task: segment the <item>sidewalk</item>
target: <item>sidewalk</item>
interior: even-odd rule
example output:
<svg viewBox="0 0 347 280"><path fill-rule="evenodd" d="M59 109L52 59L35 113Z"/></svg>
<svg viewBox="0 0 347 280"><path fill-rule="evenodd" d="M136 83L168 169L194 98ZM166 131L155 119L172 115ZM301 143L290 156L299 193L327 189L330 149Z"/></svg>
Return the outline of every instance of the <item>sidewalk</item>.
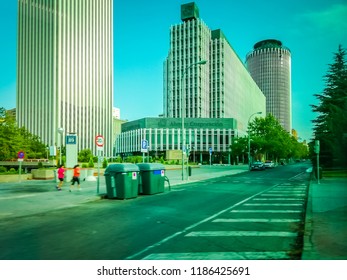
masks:
<svg viewBox="0 0 347 280"><path fill-rule="evenodd" d="M97 189L97 182L82 181L81 186L82 190L78 192L76 184L73 191L69 192L70 182L64 182L62 191L57 191L55 187L58 184L53 180L30 180L13 183L0 183L0 219L7 218L12 218L43 213L50 211L79 206L83 203L99 200L105 197L107 193L104 175L100 175L99 188L99 192ZM168 183L165 181L165 192L175 188L182 184L192 183L216 177L225 176L247 171L249 166L245 165L233 166L222 166L218 167L210 166L193 167L192 171L192 175L187 181L182 181L182 178L180 166L166 166L165 175L169 178L170 184L170 189Z"/></svg>
<svg viewBox="0 0 347 280"><path fill-rule="evenodd" d="M302 256L302 260L347 260L347 177L328 177L320 179L320 184L314 179L310 185L305 225L304 242L304 246Z"/></svg>

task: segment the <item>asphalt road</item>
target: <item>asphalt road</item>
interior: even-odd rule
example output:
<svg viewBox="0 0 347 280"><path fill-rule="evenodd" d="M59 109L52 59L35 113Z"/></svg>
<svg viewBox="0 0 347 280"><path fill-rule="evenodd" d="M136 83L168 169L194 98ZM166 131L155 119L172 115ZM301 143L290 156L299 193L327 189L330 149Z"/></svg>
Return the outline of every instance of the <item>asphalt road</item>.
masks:
<svg viewBox="0 0 347 280"><path fill-rule="evenodd" d="M147 196L141 196L135 199L123 200L103 200L82 204L77 207L0 221L1 230L0 241L0 259L74 260L141 259L296 259L300 257L302 225L306 203L308 178L305 172L307 166L303 164L285 165L270 170L249 172L180 186L162 194Z"/></svg>

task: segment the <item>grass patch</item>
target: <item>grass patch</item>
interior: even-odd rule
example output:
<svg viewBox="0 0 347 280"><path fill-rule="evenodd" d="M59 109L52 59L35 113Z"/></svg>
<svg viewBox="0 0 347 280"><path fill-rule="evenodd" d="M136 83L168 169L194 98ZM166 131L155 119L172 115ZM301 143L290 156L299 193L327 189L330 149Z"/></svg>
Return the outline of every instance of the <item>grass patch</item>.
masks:
<svg viewBox="0 0 347 280"><path fill-rule="evenodd" d="M324 171L323 169L323 177L347 177L347 170L334 170Z"/></svg>

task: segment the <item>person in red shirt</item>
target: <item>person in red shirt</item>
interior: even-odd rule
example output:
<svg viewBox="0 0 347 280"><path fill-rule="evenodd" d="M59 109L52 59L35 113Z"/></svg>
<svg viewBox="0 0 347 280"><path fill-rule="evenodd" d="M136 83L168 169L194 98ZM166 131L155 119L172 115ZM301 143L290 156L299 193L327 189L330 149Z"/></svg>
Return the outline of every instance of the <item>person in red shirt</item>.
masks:
<svg viewBox="0 0 347 280"><path fill-rule="evenodd" d="M81 190L80 185L80 169L78 164L74 166L73 171L73 175L72 182L70 188L69 192L70 191L71 192L76 181L78 185L78 190Z"/></svg>
<svg viewBox="0 0 347 280"><path fill-rule="evenodd" d="M57 186L57 190L59 191L63 190L61 188L63 184L64 179L64 175L65 171L63 164L62 166L61 164L57 172L58 174L59 184Z"/></svg>

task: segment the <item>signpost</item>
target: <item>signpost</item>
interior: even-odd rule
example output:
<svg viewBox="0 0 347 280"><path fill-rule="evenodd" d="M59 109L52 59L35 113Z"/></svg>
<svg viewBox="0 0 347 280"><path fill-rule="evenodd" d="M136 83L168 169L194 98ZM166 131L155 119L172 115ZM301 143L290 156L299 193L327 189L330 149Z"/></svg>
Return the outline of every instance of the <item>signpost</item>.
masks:
<svg viewBox="0 0 347 280"><path fill-rule="evenodd" d="M19 151L17 155L18 156L19 168L19 182L21 182L21 174L22 164L25 154L23 151Z"/></svg>
<svg viewBox="0 0 347 280"><path fill-rule="evenodd" d="M148 152L148 140L144 139L141 141L141 151L143 154L143 163L144 161L145 156L144 154Z"/></svg>
<svg viewBox="0 0 347 280"><path fill-rule="evenodd" d="M320 176L319 171L319 158L320 148L320 144L319 140L315 140L314 151L317 155L317 174L316 172L317 176L317 183L320 184L319 177Z"/></svg>
<svg viewBox="0 0 347 280"><path fill-rule="evenodd" d="M103 151L104 141L104 137L101 135L97 135L95 138L95 143L97 146L98 162L98 171L97 188L97 194L99 194L100 175L100 152Z"/></svg>
<svg viewBox="0 0 347 280"><path fill-rule="evenodd" d="M212 147L209 147L209 155L210 167L211 165L211 161L212 151Z"/></svg>
<svg viewBox="0 0 347 280"><path fill-rule="evenodd" d="M65 167L69 168L73 168L73 167L78 161L78 147L77 143L78 141L78 137L76 134L70 133L65 136L65 138L66 156Z"/></svg>

